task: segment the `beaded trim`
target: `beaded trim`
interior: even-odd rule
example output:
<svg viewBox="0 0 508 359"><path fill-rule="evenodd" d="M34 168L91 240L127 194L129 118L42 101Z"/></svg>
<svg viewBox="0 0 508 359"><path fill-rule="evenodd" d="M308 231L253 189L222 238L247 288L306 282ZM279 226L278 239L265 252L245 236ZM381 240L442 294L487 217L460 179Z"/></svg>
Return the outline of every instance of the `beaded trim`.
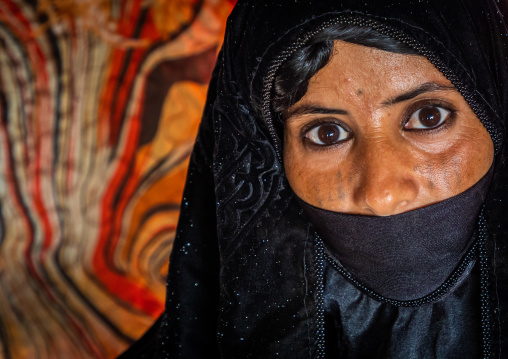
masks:
<svg viewBox="0 0 508 359"><path fill-rule="evenodd" d="M325 257L325 250L323 242L320 238L316 236L316 246L317 251L315 261L317 272L317 283L316 287L317 305L317 328L316 337L317 344L316 359L325 358L325 337L324 314L324 279Z"/></svg>
<svg viewBox="0 0 508 359"><path fill-rule="evenodd" d="M490 279L489 268L490 260L488 255L487 244L488 237L487 224L485 217L485 205L480 214L478 223L479 241L479 252L481 275L481 318L482 330L483 352L483 359L489 359L493 357L492 342L493 323L491 315L492 315L491 307L490 288Z"/></svg>
<svg viewBox="0 0 508 359"><path fill-rule="evenodd" d="M398 300L387 298L368 288L360 281L355 278L329 253L325 251L326 258L333 267L350 282L358 288L381 303L385 303L400 307L416 307L436 301L448 292L459 280L468 267L474 260L479 248L479 240L475 240L473 244L461 261L459 265L452 273L444 283L431 293L423 297L412 300ZM323 242L321 238L317 235L320 241Z"/></svg>

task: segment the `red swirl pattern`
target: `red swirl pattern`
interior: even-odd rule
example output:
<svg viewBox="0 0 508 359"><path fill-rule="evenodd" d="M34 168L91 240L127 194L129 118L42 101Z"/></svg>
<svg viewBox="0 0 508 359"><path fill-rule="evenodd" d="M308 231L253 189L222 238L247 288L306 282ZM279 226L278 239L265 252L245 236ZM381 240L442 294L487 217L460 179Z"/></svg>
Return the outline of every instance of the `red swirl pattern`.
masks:
<svg viewBox="0 0 508 359"><path fill-rule="evenodd" d="M79 1L67 0L39 1L39 8L28 0L1 0L0 6L0 358L114 358L145 331L163 310L167 266L175 231L188 161L206 95L206 88L224 29L225 19L233 4L224 0L182 1L156 1L152 4L138 0ZM161 10L170 5L173 12L164 12L172 26L161 30Z"/></svg>

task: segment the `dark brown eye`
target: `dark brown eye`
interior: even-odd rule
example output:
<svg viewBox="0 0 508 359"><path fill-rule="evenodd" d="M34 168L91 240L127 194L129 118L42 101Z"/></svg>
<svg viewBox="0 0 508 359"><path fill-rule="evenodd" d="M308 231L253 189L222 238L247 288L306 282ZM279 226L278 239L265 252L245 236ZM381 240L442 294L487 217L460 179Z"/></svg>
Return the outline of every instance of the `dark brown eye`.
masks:
<svg viewBox="0 0 508 359"><path fill-rule="evenodd" d="M404 126L405 129L432 129L437 127L444 123L451 113L451 112L441 107L437 106L429 106L420 109L413 113L409 119Z"/></svg>
<svg viewBox="0 0 508 359"><path fill-rule="evenodd" d="M420 110L419 117L420 122L423 126L428 127L433 127L439 124L441 117L440 111L436 108L432 107L433 108L425 108Z"/></svg>
<svg viewBox="0 0 508 359"><path fill-rule="evenodd" d="M349 138L350 133L339 125L334 123L327 123L314 127L306 133L305 137L314 143L318 145L327 146L332 145Z"/></svg>

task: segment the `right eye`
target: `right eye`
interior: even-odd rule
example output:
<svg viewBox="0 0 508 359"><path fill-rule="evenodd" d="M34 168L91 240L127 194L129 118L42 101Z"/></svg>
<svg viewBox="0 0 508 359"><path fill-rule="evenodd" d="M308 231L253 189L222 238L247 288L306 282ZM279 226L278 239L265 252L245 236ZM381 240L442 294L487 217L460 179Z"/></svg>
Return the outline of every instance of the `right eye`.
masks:
<svg viewBox="0 0 508 359"><path fill-rule="evenodd" d="M339 125L335 123L324 123L326 124L321 124L311 128L311 129L306 132L305 137L315 144L321 146L330 146L342 141L349 139L351 137L351 133Z"/></svg>

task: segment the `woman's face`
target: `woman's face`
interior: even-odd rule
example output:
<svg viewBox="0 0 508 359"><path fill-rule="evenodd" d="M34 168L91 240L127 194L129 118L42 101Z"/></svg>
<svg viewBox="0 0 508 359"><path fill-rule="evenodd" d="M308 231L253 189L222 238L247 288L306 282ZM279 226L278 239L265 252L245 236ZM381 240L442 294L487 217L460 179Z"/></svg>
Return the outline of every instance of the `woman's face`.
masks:
<svg viewBox="0 0 508 359"><path fill-rule="evenodd" d="M306 202L320 208L338 212L385 216L401 213L447 199L468 189L486 174L493 160L493 144L487 131L464 99L454 87L426 58L420 56L396 54L336 40L333 56L328 65L311 78L307 94L287 111L284 136L284 164L288 180L295 193Z"/></svg>

